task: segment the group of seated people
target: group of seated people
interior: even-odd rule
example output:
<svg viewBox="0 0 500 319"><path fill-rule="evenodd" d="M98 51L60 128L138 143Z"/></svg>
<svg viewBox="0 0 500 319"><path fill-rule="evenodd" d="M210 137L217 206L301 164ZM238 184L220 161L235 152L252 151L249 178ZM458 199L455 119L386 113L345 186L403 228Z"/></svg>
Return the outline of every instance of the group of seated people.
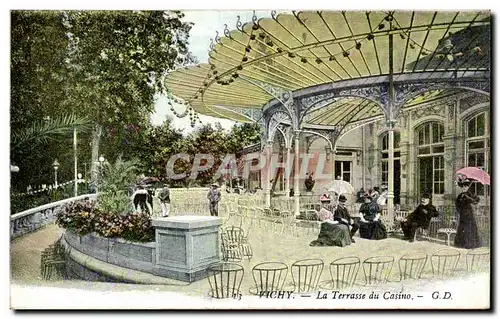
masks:
<svg viewBox="0 0 500 319"><path fill-rule="evenodd" d="M359 234L360 238L372 240L379 240L387 238L387 230L381 219L381 207L373 197L368 193L364 193L364 202L360 208L358 217L352 217L349 213L346 205L347 199L344 195L340 195L338 199L338 204L335 208L331 203L332 199L329 195L325 194L320 198L321 204L321 208L318 214L319 220L322 222L320 232L317 239L311 242L309 246L334 246L345 247L355 242L353 236L359 229ZM436 209L430 202L430 195L424 194L422 198L421 203L415 210L406 220L402 222L401 227L406 240L414 241L415 233L418 228L427 228L432 217L436 217L438 213Z"/></svg>
<svg viewBox="0 0 500 319"><path fill-rule="evenodd" d="M337 208L331 205L332 198L326 194L320 198L322 206L318 214L319 218L322 223L318 239L311 242L309 246L337 246L344 247L355 242L353 236L359 229L359 234L361 238L376 240L387 238L387 231L384 225L380 219L381 213L381 208L369 193L364 194L364 203L360 206L359 217L351 217L346 206L347 198L343 195L339 195Z"/></svg>

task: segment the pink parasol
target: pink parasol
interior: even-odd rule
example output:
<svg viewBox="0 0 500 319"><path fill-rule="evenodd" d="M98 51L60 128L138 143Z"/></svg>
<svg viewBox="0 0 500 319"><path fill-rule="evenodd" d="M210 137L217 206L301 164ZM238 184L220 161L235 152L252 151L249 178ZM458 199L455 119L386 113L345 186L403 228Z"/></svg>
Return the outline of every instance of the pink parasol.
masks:
<svg viewBox="0 0 500 319"><path fill-rule="evenodd" d="M461 169L457 171L456 172L457 175L462 175L468 178L479 182L484 185L490 185L490 178L489 174L485 171L477 167L467 167Z"/></svg>

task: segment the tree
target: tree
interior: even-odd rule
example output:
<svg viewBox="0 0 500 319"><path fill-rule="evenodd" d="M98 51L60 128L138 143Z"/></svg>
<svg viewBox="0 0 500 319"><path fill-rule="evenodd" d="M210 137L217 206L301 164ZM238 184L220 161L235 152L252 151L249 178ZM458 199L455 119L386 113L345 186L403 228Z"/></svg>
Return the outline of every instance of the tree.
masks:
<svg viewBox="0 0 500 319"><path fill-rule="evenodd" d="M77 117L62 104L66 100L65 89L68 72L65 62L69 41L61 12L51 11L11 11L11 101L10 108L11 146L10 161L20 167L20 171L13 176L11 189L17 191L25 191L28 184L34 185L49 184L54 181L52 163L56 157L62 162L59 172L60 180L66 180L72 176L72 165L63 165L72 162L73 156L72 148L71 133L74 127L82 128L82 124L86 123L84 116ZM58 143L52 143L57 138Z"/></svg>
<svg viewBox="0 0 500 319"><path fill-rule="evenodd" d="M95 123L92 136L92 172L96 172L95 164L99 155L99 141L104 130L112 128L125 128L133 124L145 124L153 110L155 94L165 92L163 76L174 67L192 62L192 58L187 49L189 34L192 25L181 21L183 14L176 11L73 11L66 14L66 22L70 36L69 64L72 72L67 104L76 105L87 114L91 114Z"/></svg>

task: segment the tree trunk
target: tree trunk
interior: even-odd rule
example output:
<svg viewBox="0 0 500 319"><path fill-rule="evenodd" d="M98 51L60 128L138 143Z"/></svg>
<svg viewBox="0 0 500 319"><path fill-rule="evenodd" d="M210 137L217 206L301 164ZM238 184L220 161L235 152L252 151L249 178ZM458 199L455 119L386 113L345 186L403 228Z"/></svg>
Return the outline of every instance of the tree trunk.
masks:
<svg viewBox="0 0 500 319"><path fill-rule="evenodd" d="M99 166L98 168L99 162L99 147L100 139L102 131L102 127L99 123L94 125L94 129L92 132L92 142L91 163L91 181L96 182L97 182L98 174Z"/></svg>

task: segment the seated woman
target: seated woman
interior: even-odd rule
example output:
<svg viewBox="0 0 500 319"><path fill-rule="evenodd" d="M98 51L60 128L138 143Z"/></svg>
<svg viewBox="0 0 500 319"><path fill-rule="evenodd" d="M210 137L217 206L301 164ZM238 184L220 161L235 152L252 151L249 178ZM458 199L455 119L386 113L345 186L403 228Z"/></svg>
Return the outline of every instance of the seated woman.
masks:
<svg viewBox="0 0 500 319"><path fill-rule="evenodd" d="M387 238L387 231L385 225L380 221L381 211L380 206L373 199L369 194L364 194L365 202L360 208L360 216L359 227L360 237L365 239L378 240Z"/></svg>
<svg viewBox="0 0 500 319"><path fill-rule="evenodd" d="M404 234L405 239L413 242L415 237L415 233L418 228L428 228L432 217L437 217L439 214L434 206L430 202L430 194L424 194L421 199L421 203L408 217L405 221L401 223L401 228Z"/></svg>
<svg viewBox="0 0 500 319"><path fill-rule="evenodd" d="M347 246L351 244L351 238L348 226L337 221L334 221L334 216L331 210L327 210L330 207L331 199L328 195L323 195L320 200L322 205L322 207L318 215L321 222L321 227L318 239L311 242L309 246L336 246L343 247Z"/></svg>

